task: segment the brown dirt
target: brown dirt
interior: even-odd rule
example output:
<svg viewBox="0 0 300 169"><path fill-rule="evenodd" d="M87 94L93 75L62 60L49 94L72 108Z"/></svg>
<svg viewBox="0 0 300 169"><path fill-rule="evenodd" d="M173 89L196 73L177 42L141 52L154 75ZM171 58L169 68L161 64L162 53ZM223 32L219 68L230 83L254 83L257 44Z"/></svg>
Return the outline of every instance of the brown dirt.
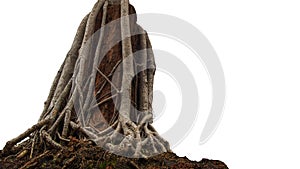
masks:
<svg viewBox="0 0 300 169"><path fill-rule="evenodd" d="M63 150L51 149L47 148L48 152L40 149L36 149L34 158L30 159L28 153L24 156L20 154L13 154L20 148L26 150L27 144L27 140L11 151L9 155L4 155L0 150L0 169L9 169L30 168L59 169L63 168L68 169L68 168L73 169L129 169L193 169L229 169L223 162L219 161L204 159L199 162L191 161L185 157L179 157L173 153L166 153L146 159L132 159L118 156L107 152L101 148L94 145L90 142L85 141L80 141L76 139L70 139L72 140Z"/></svg>

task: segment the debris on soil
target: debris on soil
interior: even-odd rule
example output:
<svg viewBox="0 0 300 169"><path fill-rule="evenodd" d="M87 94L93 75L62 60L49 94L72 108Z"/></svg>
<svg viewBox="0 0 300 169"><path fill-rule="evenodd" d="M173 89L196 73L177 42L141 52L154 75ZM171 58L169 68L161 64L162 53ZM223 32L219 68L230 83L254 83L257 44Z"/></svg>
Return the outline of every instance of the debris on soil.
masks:
<svg viewBox="0 0 300 169"><path fill-rule="evenodd" d="M36 169L34 168L43 169L113 169L192 169L229 169L223 162L219 161L204 159L199 162L191 161L185 157L179 157L175 154L170 152L158 155L147 159L139 158L140 159L122 157L110 153L95 145L92 142L79 140L75 139L71 139L70 143L61 150L55 149L40 150L36 150L37 155L30 159L29 154L30 150L26 148L29 141L22 142L18 147L11 151L9 155L4 155L0 150L0 169ZM15 149L24 149L20 153L14 154L17 150Z"/></svg>

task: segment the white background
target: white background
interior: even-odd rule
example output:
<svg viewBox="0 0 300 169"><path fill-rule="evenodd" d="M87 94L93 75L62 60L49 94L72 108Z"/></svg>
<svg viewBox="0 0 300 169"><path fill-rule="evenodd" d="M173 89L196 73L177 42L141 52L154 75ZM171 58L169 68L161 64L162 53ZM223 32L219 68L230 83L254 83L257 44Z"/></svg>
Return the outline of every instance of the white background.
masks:
<svg viewBox="0 0 300 169"><path fill-rule="evenodd" d="M205 145L198 145L200 135L210 102L210 86L205 75L199 75L199 91L203 91L201 103L203 114L199 114L198 121L193 130L183 143L173 149L179 156L187 156L191 159L199 161L203 158L218 159L224 161L231 169L274 168L297 168L300 154L300 138L299 134L300 124L300 110L299 106L300 96L300 80L299 76L300 68L300 24L299 20L300 12L300 3L295 0L254 0L250 1L240 0L212 0L208 1L196 0L181 1L177 0L131 0L138 13L161 13L176 16L193 24L208 38L216 50L222 63L226 77L227 99L223 118L217 131ZM77 27L81 20L91 9L95 0L51 0L46 1L34 0L16 0L12 1L0 1L0 60L0 147L2 148L6 141L16 136L36 122L41 112L53 79L71 44ZM172 116L170 105L178 102L180 94L172 98L167 91L166 96L169 107L161 118L156 121L156 127L161 131L167 130L173 119L169 120L167 125L162 123L163 119ZM153 40L153 47L170 51L170 43L165 43L152 36ZM156 88L163 87L165 78L156 77ZM175 85L170 91L178 92ZM204 68L200 65L196 65L200 69ZM197 71L193 71L197 78Z"/></svg>

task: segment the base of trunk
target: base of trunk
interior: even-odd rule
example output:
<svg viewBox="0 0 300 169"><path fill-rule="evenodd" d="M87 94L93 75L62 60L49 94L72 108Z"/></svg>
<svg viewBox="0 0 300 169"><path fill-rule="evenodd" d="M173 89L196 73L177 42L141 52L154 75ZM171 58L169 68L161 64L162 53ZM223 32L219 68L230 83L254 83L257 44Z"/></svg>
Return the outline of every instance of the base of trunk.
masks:
<svg viewBox="0 0 300 169"><path fill-rule="evenodd" d="M109 153L101 148L88 141L84 141L73 138L71 138L69 144L63 149L50 148L47 150L37 148L35 152L35 157L31 159L29 158L30 150L26 148L30 143L26 141L20 144L18 148L25 150L18 154L13 154L18 150L11 150L8 156L4 156L0 150L0 169L39 168L52 169L61 168L84 169L89 168L94 169L111 169L115 168L130 169L156 169L154 168L160 169L169 168L176 169L189 168L212 169L229 169L223 162L219 161L203 159L203 160L199 162L191 161L185 157L179 157L173 153L165 153L149 158L128 158L119 156Z"/></svg>

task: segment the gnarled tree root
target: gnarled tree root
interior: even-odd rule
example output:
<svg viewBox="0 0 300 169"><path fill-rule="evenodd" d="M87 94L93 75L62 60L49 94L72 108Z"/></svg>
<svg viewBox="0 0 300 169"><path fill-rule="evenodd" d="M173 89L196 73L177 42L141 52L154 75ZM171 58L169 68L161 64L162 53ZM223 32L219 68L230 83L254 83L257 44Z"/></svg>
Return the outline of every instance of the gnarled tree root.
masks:
<svg viewBox="0 0 300 169"><path fill-rule="evenodd" d="M25 168L30 165L34 165L36 160L47 153L47 148L63 149L72 137L80 139L88 139L103 147L111 152L129 157L144 158L165 152L170 150L169 144L160 136L151 125L152 121L152 102L153 82L155 70L154 58L149 39L145 31L127 16L135 12L132 6L130 6L128 0L98 0L93 9L82 21L78 29L71 48L55 78L44 106L45 106L38 122L19 136L7 142L3 150L4 155L10 155L12 151L20 142L29 137L29 143L26 147L26 151L22 148L18 150L19 158L29 154L31 160L22 167ZM109 36L121 36L122 41L116 44L114 48L107 54L119 52L121 56L113 66L108 66L108 72L102 64L98 65L101 54L102 46L109 45L104 36L107 31L112 31ZM104 108L112 104L115 97L119 101L118 104L105 109L114 112L107 125L105 123L106 129L101 130L94 126L88 124L93 120L94 112L91 111L97 108ZM117 19L121 17L120 24L110 29L100 29L99 37L92 36L96 31L97 26L103 28L108 23L107 18L113 18ZM137 60L121 62L133 54L133 50L144 50ZM113 83L112 78L119 66L121 67L119 81ZM130 36L133 31L139 31L141 33L132 37ZM137 72L137 66L144 68L149 68L139 72ZM132 110L132 103L134 103L136 109L142 113L136 114L137 110ZM43 154L35 153L36 150L45 149ZM80 112L76 112L75 104L79 105ZM96 97L97 102L93 104L91 97ZM112 88L115 94L111 94L110 88ZM120 11L115 13L115 9ZM115 53L114 57L119 56ZM131 118L135 115L135 119Z"/></svg>

